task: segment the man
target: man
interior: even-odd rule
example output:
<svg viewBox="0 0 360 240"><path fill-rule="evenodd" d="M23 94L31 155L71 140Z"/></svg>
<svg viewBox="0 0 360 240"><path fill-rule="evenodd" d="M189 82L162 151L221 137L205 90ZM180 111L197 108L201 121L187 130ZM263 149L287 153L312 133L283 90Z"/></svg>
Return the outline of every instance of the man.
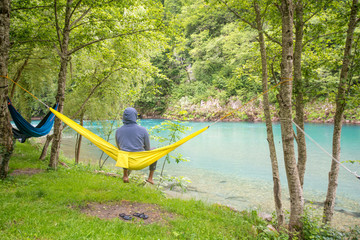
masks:
<svg viewBox="0 0 360 240"><path fill-rule="evenodd" d="M136 109L130 107L126 108L123 114L123 126L117 129L115 138L118 148L124 151L132 152L145 151L150 150L150 144L149 135L145 127L139 126L136 121L137 119L137 113ZM156 162L152 163L149 168L149 176L147 182L154 184L153 179L153 175L156 168ZM128 184L129 180L129 170L124 168L123 171L123 182Z"/></svg>

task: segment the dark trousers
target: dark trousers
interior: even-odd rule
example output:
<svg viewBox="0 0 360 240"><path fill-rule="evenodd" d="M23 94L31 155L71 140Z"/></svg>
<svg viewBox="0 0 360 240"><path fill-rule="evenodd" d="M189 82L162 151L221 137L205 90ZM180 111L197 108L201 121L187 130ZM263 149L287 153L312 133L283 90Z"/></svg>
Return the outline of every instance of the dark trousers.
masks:
<svg viewBox="0 0 360 240"><path fill-rule="evenodd" d="M153 163L149 166L149 170L151 171L155 171L156 169L157 161Z"/></svg>

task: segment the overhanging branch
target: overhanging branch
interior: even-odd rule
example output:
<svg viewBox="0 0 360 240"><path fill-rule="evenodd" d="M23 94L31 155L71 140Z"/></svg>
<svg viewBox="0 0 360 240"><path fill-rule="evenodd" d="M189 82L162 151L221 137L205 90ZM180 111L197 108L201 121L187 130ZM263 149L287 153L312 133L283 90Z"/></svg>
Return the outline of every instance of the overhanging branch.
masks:
<svg viewBox="0 0 360 240"><path fill-rule="evenodd" d="M107 40L121 37L129 35L133 35L138 33L152 31L156 31L160 29L143 29L145 30L141 30L133 31L128 33L120 34L109 37L102 38L86 43L74 48L68 52L68 55L70 55L85 47L89 46L96 43Z"/></svg>
<svg viewBox="0 0 360 240"><path fill-rule="evenodd" d="M330 36L336 34L343 33L341 32L335 32L331 33L318 36L315 37L308 40L303 43L303 47L304 47L309 43L316 39L319 39L323 37Z"/></svg>
<svg viewBox="0 0 360 240"><path fill-rule="evenodd" d="M80 21L82 21L80 20L84 17L90 12L91 8L92 7L89 8L77 19L72 23L70 24L69 28L71 28L75 25Z"/></svg>
<svg viewBox="0 0 360 240"><path fill-rule="evenodd" d="M71 19L74 13L79 6L81 4L82 0L79 0L76 4L74 8L70 14L70 19Z"/></svg>
<svg viewBox="0 0 360 240"><path fill-rule="evenodd" d="M60 34L60 29L58 21L57 10L57 0L54 0L54 8L55 22L55 26L58 40L60 48L61 50L62 48L62 46Z"/></svg>
<svg viewBox="0 0 360 240"><path fill-rule="evenodd" d="M220 0L218 1L222 3L228 8L229 12L230 11L238 18L242 21L246 23L252 27L252 28L256 29L256 26L254 24L247 20L242 17L241 16L238 12L231 8L226 1Z"/></svg>
<svg viewBox="0 0 360 240"><path fill-rule="evenodd" d="M52 6L53 5L48 5L46 6L40 6L28 7L24 7L11 9L11 11L17 11L24 10L28 10L40 8L51 8Z"/></svg>

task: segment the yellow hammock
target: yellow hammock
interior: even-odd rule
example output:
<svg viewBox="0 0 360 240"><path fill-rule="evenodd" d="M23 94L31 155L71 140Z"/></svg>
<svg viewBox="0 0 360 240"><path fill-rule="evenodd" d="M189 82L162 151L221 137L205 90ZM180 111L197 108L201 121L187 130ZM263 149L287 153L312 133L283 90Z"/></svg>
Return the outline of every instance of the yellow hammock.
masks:
<svg viewBox="0 0 360 240"><path fill-rule="evenodd" d="M88 130L83 127L64 115L57 111L52 108L49 108L51 112L55 114L62 121L81 135L86 138L94 144L112 158L116 161L116 166L133 170L139 170L144 168L150 165L178 147L184 143L198 135L203 132L209 128L209 126L199 130L184 138L170 145L152 150L148 151L136 152L130 152L122 151L110 143Z"/></svg>

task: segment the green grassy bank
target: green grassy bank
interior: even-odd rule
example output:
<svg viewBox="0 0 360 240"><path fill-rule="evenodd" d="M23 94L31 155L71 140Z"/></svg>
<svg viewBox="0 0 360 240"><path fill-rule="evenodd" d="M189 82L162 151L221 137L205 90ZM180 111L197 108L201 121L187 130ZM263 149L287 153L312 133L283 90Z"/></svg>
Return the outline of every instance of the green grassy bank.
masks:
<svg viewBox="0 0 360 240"><path fill-rule="evenodd" d="M288 235L270 230L267 226L271 224L259 218L255 211L237 212L223 206L206 204L200 201L168 198L156 188L143 185L139 180L125 185L119 178L94 173L95 168L91 166L75 165L71 164L69 160L62 158L61 161L67 161L69 168L61 166L55 171L47 171L47 161L43 162L38 160L39 150L36 146L26 143L22 144L17 143L10 164L10 175L6 180L0 181L0 239L288 239ZM151 221L151 215L148 220L126 221L118 217L104 218L87 214L83 211L90 204L100 203L109 207L121 205L125 201L130 204L147 204L147 206L155 206L159 213L159 221ZM308 232L312 235L319 237L325 233L339 239L343 237L351 237L352 232L344 233L327 230L322 232L314 230L322 229L315 225L309 224ZM41 169L35 174L25 174L18 169ZM115 211L114 216L120 214Z"/></svg>

